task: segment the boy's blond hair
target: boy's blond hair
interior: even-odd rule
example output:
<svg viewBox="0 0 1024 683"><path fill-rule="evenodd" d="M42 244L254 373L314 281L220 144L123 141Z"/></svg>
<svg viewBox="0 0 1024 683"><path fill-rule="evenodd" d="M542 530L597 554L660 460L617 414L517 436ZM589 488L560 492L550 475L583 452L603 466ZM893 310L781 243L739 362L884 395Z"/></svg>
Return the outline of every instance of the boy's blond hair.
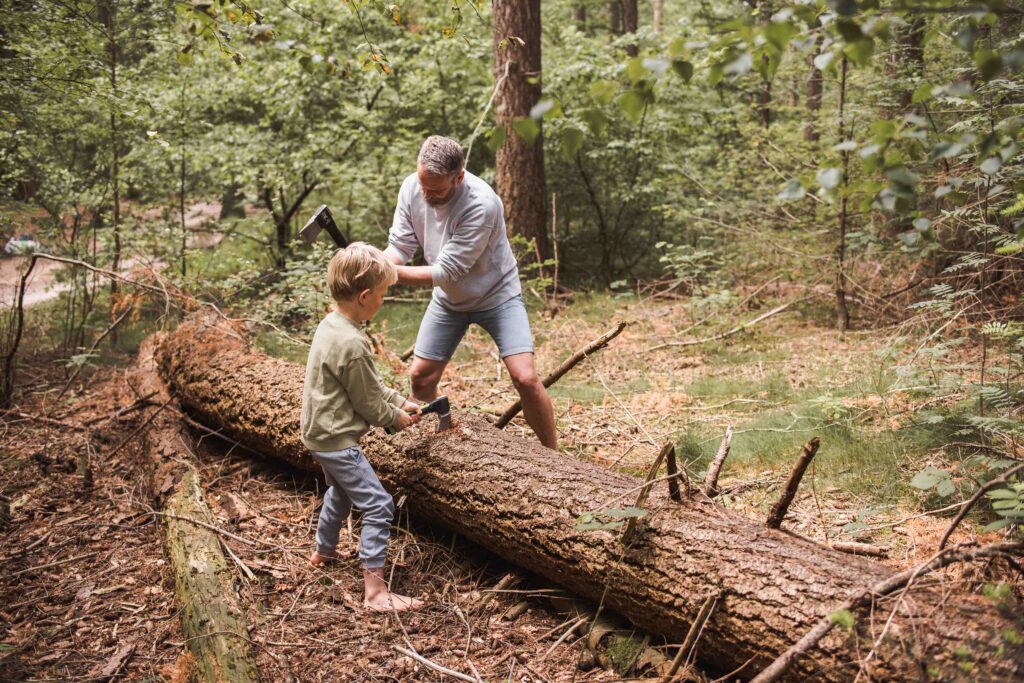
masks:
<svg viewBox="0 0 1024 683"><path fill-rule="evenodd" d="M332 298L336 301L345 301L353 299L364 290L378 288L383 282L393 286L397 280L397 270L394 264L386 257L382 251L371 245L361 242L355 242L345 248L337 250L328 265L328 283Z"/></svg>

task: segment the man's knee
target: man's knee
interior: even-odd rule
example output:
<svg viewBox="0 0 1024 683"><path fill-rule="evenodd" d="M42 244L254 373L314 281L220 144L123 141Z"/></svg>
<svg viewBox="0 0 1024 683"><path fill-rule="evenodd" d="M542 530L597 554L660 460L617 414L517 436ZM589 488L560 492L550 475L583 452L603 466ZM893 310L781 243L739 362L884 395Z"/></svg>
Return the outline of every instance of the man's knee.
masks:
<svg viewBox="0 0 1024 683"><path fill-rule="evenodd" d="M510 376L513 384L518 393L523 394L524 392L533 393L543 390L541 381L534 368L532 366L525 368L510 369Z"/></svg>
<svg viewBox="0 0 1024 683"><path fill-rule="evenodd" d="M441 378L441 373L431 368L414 367L410 370L410 381L414 394L427 393L435 389Z"/></svg>

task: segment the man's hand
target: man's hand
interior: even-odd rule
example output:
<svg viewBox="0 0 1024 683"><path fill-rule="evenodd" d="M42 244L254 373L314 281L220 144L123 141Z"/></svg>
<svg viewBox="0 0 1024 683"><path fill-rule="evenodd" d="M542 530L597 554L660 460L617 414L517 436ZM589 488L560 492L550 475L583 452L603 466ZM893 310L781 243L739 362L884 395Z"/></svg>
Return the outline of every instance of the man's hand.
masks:
<svg viewBox="0 0 1024 683"><path fill-rule="evenodd" d="M397 265L398 284L410 286L433 286L433 280L431 268L428 266L409 266Z"/></svg>
<svg viewBox="0 0 1024 683"><path fill-rule="evenodd" d="M401 407L403 411L411 415L415 415L417 419L421 416L419 414L421 410L422 406L418 403L412 401L406 400Z"/></svg>

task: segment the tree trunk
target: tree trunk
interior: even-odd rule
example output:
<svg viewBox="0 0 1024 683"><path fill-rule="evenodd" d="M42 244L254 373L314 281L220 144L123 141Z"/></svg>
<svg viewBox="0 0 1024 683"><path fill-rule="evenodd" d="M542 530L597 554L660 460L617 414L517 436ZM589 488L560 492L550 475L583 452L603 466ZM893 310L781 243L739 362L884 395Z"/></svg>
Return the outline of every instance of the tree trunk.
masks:
<svg viewBox="0 0 1024 683"><path fill-rule="evenodd" d="M624 33L634 35L638 28L638 13L637 0L622 0L622 20ZM632 42L626 46L627 54L631 57L636 57L638 54L638 48L635 42Z"/></svg>
<svg viewBox="0 0 1024 683"><path fill-rule="evenodd" d="M587 23L587 9L585 4L574 4L572 12L573 18L577 28L581 31L585 31Z"/></svg>
<svg viewBox="0 0 1024 683"><path fill-rule="evenodd" d="M814 61L817 54L817 49L822 43L819 37L816 41L807 58L809 73L806 85L806 121L804 129L804 139L809 142L817 142L819 138L817 123L818 115L821 108L823 89L823 73L815 66ZM820 20L815 25L820 27Z"/></svg>
<svg viewBox="0 0 1024 683"><path fill-rule="evenodd" d="M618 531L577 529L580 515L632 504L641 480L574 459L496 430L482 416L458 412L454 429L435 435L433 418L393 437L374 429L361 441L368 458L390 491L401 491L416 515L460 533L497 554L584 597L602 601L643 628L679 644L709 595L721 595L700 642L700 660L708 670L753 675L851 596L896 573L892 568L833 550L781 531L771 530L705 500L686 499L679 505L657 491L628 548L623 548ZM954 650L967 647L975 676L989 681L1024 674L1024 654L1002 643L1002 631L1015 626L983 598L963 591L917 587L903 596L875 601L872 614L858 613L853 632L836 629L788 673L789 680L852 680L892 610L893 620L864 667L875 680L910 680L934 669L940 678L962 678ZM189 411L203 422L247 446L310 471L319 469L297 438L304 369L250 350L237 330L209 319L189 321L163 343L157 353L161 371Z"/></svg>
<svg viewBox="0 0 1024 683"><path fill-rule="evenodd" d="M837 329L841 331L848 331L850 324L850 316L846 298L846 285L845 264L846 247L845 243L848 225L848 196L845 190L849 183L849 151L843 150L842 155L843 173L838 222L838 235L836 251L836 278L835 285ZM840 70L839 105L839 133L838 138L841 142L846 139L845 104L848 64L847 56L843 55Z"/></svg>
<svg viewBox="0 0 1024 683"><path fill-rule="evenodd" d="M654 0L653 5L653 18L652 25L655 33L660 34L663 32L664 20L664 0Z"/></svg>
<svg viewBox="0 0 1024 683"><path fill-rule="evenodd" d="M911 108L915 84L924 74L924 51L923 42L926 25L924 16L916 15L907 26L895 29L896 33L885 64L885 71L892 84L896 85L895 92L889 91L888 98L895 96L895 101L888 99L881 109L881 115L887 119Z"/></svg>
<svg viewBox="0 0 1024 683"><path fill-rule="evenodd" d="M613 39L622 33L622 5L621 0L612 0L609 4L609 29Z"/></svg>
<svg viewBox="0 0 1024 683"><path fill-rule="evenodd" d="M494 70L495 81L501 83L496 100L497 123L511 132L513 121L529 116L532 108L540 99L541 51L541 23L540 0L496 0L493 4ZM550 247L546 228L544 159L543 154L543 136L540 132L530 145L516 134L510 134L496 154L496 190L504 204L507 229L511 235L520 235L535 242L542 259L550 257Z"/></svg>
<svg viewBox="0 0 1024 683"><path fill-rule="evenodd" d="M177 407L157 373L152 353L159 339L150 338L141 347L139 367L134 377L144 395L153 394L153 400L161 406L145 411L145 418L150 424L146 436L146 455L151 475L151 494L161 510L167 557L175 580L176 598L181 608L179 616L188 648L195 657L198 680L213 683L245 683L258 681L259 677L251 651L245 619L234 586L235 574L223 555L217 533L188 519L211 525L215 522L206 503L198 473L191 461L193 450L191 436L172 412Z"/></svg>

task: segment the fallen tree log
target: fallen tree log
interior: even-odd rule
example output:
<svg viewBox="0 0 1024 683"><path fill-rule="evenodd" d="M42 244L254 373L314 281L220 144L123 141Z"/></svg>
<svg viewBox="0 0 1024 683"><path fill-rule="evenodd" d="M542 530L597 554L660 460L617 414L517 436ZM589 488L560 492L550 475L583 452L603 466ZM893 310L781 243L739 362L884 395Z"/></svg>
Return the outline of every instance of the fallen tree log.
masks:
<svg viewBox="0 0 1024 683"><path fill-rule="evenodd" d="M617 533L608 530L584 531L575 528L579 515L629 505L642 484L637 478L576 460L499 431L478 415L459 414L455 429L435 435L433 419L393 437L374 429L363 441L365 453L389 489L402 491L415 515L448 527L507 559L574 592L615 609L641 627L679 644L710 595L720 596L698 646L700 663L709 670L751 677L847 599L897 573L892 568L831 549L758 524L706 501L686 499L679 505L661 495L653 499L629 546L624 548ZM962 678L969 668L972 679L1009 680L1024 674L1024 651L1002 637L1021 628L983 598L961 591L937 590L933 583L892 598L878 599L850 630L834 629L788 673L788 680L853 680L892 611L887 633L863 665L872 679ZM247 347L240 332L214 320L193 320L168 337L156 352L163 377L176 391L184 407L203 422L251 448L310 471L319 469L298 440L299 408L304 374L302 366L268 357Z"/></svg>
<svg viewBox="0 0 1024 683"><path fill-rule="evenodd" d="M154 394L160 405L146 410L146 463L149 467L151 495L159 507L167 557L174 575L176 599L180 607L179 617L188 648L195 658L195 679L212 683L251 683L260 680L252 655L245 620L234 585L234 573L224 557L217 534L201 524L211 525L215 522L205 501L198 472L192 462L192 438L174 414L175 403L158 375L152 353L155 340L151 338L144 343L140 352L139 366L133 377L137 389Z"/></svg>

